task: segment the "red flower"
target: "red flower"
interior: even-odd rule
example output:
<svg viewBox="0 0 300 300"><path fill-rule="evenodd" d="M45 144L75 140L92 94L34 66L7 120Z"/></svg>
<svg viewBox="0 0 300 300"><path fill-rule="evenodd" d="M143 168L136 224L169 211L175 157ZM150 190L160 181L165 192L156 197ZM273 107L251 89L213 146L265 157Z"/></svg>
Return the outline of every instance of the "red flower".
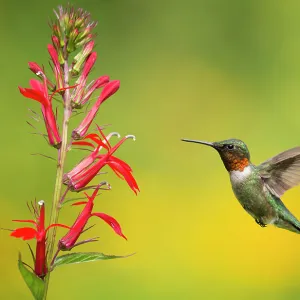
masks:
<svg viewBox="0 0 300 300"><path fill-rule="evenodd" d="M87 132L98 111L101 104L107 99L115 93L117 92L120 86L120 81L116 80L113 80L106 84L103 89L99 97L96 102L92 108L88 113L81 123L72 133L72 137L77 140L83 138Z"/></svg>
<svg viewBox="0 0 300 300"><path fill-rule="evenodd" d="M109 144L109 138L113 135L119 134L113 133L105 137L100 128L98 126L99 133L103 136L103 141L98 134L90 134L85 137L83 141L73 142L72 145L77 145L86 146L94 148L93 152L88 156L81 161L74 169L64 175L64 183L68 185L71 189L75 190L79 190L85 187L100 171L107 164L116 174L119 177L126 180L131 189L137 194L139 190L138 186L132 174L132 170L128 164L117 157L113 156L114 152L129 138L136 138L132 135L127 135L113 147ZM108 152L105 154L98 154L104 148ZM90 140L96 144L96 146L92 143L84 140Z"/></svg>
<svg viewBox="0 0 300 300"><path fill-rule="evenodd" d="M85 206L68 232L64 237L59 240L58 247L61 250L71 250L75 246L77 241L84 229L89 219L94 216L98 217L105 221L109 225L111 226L115 233L119 235L125 239L127 239L122 232L120 224L112 217L103 213L94 213L92 212L94 204L94 200L102 184L99 184L93 193L91 197L85 193L86 197L87 197L88 201L76 203L72 205L78 205L85 204ZM91 239L83 242L78 243L77 245L94 240L95 239Z"/></svg>
<svg viewBox="0 0 300 300"><path fill-rule="evenodd" d="M18 222L22 222L31 223L35 225L36 229L29 227L24 227L15 229L10 235L17 238L22 238L23 240L27 240L36 239L37 242L36 247L35 266L34 271L36 275L42 278L47 274L46 259L46 234L49 229L55 226L60 227L67 228L71 228L62 224L53 224L45 228L45 210L44 201L40 200L38 203L40 207L39 208L35 205L33 205L33 209L36 220L12 220Z"/></svg>
<svg viewBox="0 0 300 300"><path fill-rule="evenodd" d="M53 147L59 148L61 143L61 139L59 134L55 117L52 108L52 102L51 104L52 97L49 97L48 92L46 79L44 76L44 83L34 79L30 80L31 89L29 88L24 88L18 87L23 96L32 99L41 103L41 108L44 119L50 145L55 146Z"/></svg>

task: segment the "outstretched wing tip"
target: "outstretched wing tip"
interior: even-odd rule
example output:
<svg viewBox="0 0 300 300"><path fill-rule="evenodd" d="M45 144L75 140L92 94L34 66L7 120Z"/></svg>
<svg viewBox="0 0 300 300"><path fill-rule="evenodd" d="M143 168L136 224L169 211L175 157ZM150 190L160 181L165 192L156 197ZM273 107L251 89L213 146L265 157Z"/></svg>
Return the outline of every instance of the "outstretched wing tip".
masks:
<svg viewBox="0 0 300 300"><path fill-rule="evenodd" d="M295 147L279 154L273 157L259 165L257 167L260 175L266 184L271 193L278 197L282 195L291 188L300 184L300 147Z"/></svg>

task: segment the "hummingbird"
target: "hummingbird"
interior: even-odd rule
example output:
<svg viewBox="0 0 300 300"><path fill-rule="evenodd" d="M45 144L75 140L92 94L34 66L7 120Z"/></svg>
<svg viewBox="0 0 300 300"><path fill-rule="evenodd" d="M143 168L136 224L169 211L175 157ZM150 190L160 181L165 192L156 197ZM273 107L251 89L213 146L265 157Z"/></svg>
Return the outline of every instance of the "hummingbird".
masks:
<svg viewBox="0 0 300 300"><path fill-rule="evenodd" d="M254 219L261 227L265 227L270 224L296 233L300 233L300 221L289 211L280 198L286 191L300 183L300 147L296 147L283 152L267 160L259 165L255 165L251 163L249 150L244 142L238 139L230 139L217 142L210 142L186 139L182 139L182 141L196 143L209 146L217 150L229 175L233 191L240 204Z"/></svg>

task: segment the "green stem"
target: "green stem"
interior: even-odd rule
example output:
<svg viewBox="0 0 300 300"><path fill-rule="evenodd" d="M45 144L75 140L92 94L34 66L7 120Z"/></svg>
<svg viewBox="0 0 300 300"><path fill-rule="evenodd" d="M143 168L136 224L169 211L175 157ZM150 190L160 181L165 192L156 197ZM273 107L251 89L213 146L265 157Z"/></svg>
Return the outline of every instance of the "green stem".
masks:
<svg viewBox="0 0 300 300"><path fill-rule="evenodd" d="M64 167L68 145L68 126L72 111L71 104L70 94L69 89L66 89L64 93L64 114L62 130L62 140L61 147L58 153L58 160L56 178L54 194L50 218L50 224L58 223L59 214L60 208L60 200L62 192L63 182ZM49 248L47 259L48 257L47 264L48 268L50 268L56 240L56 227L53 227L48 235L48 244ZM69 69L67 60L66 58L64 65L64 86L65 88L69 87ZM44 295L43 299L46 300L49 284L51 271L50 273L50 269L49 272L45 278L45 286Z"/></svg>

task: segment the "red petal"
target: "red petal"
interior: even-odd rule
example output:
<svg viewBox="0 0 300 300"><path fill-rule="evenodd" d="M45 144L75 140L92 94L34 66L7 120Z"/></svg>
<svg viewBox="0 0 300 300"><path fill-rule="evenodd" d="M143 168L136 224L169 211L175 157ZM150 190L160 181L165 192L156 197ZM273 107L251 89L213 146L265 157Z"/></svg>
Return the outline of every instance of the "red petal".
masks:
<svg viewBox="0 0 300 300"><path fill-rule="evenodd" d="M89 56L85 63L85 64L82 71L82 75L81 75L83 79L84 80L85 80L95 63L97 58L97 54L96 52L92 52Z"/></svg>
<svg viewBox="0 0 300 300"><path fill-rule="evenodd" d="M124 176L121 175L118 171L113 168L111 168L116 175L118 177L123 180L124 180Z"/></svg>
<svg viewBox="0 0 300 300"><path fill-rule="evenodd" d="M44 105L46 105L48 104L45 98L41 92L36 90L25 88L18 87L22 95L33 100L35 100L39 102Z"/></svg>
<svg viewBox="0 0 300 300"><path fill-rule="evenodd" d="M37 223L33 220L13 220L11 221L18 222L24 222L36 224Z"/></svg>
<svg viewBox="0 0 300 300"><path fill-rule="evenodd" d="M120 81L118 80L113 80L111 81L105 85L98 99L100 102L101 103L103 102L115 93L117 92L120 86Z"/></svg>
<svg viewBox="0 0 300 300"><path fill-rule="evenodd" d="M122 233L121 227L119 223L112 217L106 214L102 213L93 213L90 215L95 216L96 216L100 218L106 222L115 232L115 233L119 235L125 239L127 240L126 236Z"/></svg>
<svg viewBox="0 0 300 300"><path fill-rule="evenodd" d="M34 229L29 227L25 227L23 228L19 228L13 231L10 235L11 236L18 238L22 238L24 240L28 240L36 238L37 234L37 231Z"/></svg>
<svg viewBox="0 0 300 300"><path fill-rule="evenodd" d="M47 49L48 47L48 51L54 64L57 69L58 73L60 71L58 58L58 54L56 50L53 46L52 44L48 44Z"/></svg>
<svg viewBox="0 0 300 300"><path fill-rule="evenodd" d="M120 174L125 177L124 178L130 187L134 192L136 195L138 190L139 192L139 188L135 179L129 170L128 170L121 165L114 161L111 161L107 163L115 172Z"/></svg>
<svg viewBox="0 0 300 300"><path fill-rule="evenodd" d="M90 134L84 137L86 138L83 139L90 139L92 140L100 146L104 147L105 149L109 149L108 148L107 144L103 143L99 136L95 134Z"/></svg>
<svg viewBox="0 0 300 300"><path fill-rule="evenodd" d="M98 130L101 135L106 142L106 145L108 145L103 147L107 149L110 148L111 148L111 146L109 142L99 126L96 124Z"/></svg>
<svg viewBox="0 0 300 300"><path fill-rule="evenodd" d="M109 160L115 161L117 163L121 165L126 169L129 171L132 171L131 167L124 161L114 156L110 156Z"/></svg>
<svg viewBox="0 0 300 300"><path fill-rule="evenodd" d="M78 145L85 146L89 146L93 148L95 148L95 146L91 143L83 141L79 141L77 142L72 142L72 145Z"/></svg>
<svg viewBox="0 0 300 300"><path fill-rule="evenodd" d="M97 134L93 133L86 135L85 138L91 138L92 137L99 138L99 136Z"/></svg>
<svg viewBox="0 0 300 300"><path fill-rule="evenodd" d="M45 91L45 87L44 86L39 80L35 79L31 79L29 82L32 89L35 90L39 91L44 94Z"/></svg>
<svg viewBox="0 0 300 300"><path fill-rule="evenodd" d="M70 229L72 228L68 226L63 224L55 223L56 224L51 224L51 225L47 227L45 231L46 231L53 227L60 227Z"/></svg>
<svg viewBox="0 0 300 300"><path fill-rule="evenodd" d="M82 202L77 202L72 204L72 206L75 206L85 204L89 202L87 201L80 201Z"/></svg>

